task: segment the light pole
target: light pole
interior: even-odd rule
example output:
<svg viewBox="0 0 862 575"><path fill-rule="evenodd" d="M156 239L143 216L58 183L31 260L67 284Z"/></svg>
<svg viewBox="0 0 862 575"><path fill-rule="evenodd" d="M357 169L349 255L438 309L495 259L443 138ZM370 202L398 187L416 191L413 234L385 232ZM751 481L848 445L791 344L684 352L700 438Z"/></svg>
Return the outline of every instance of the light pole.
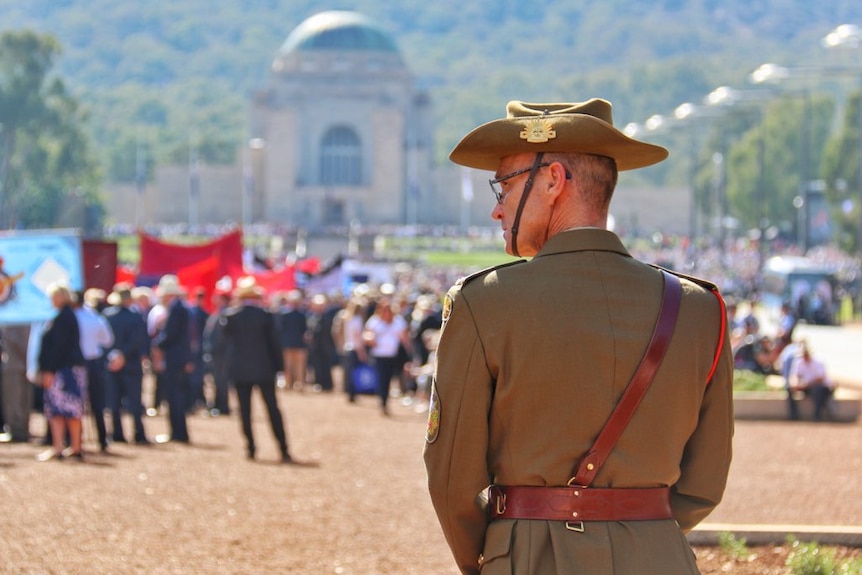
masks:
<svg viewBox="0 0 862 575"><path fill-rule="evenodd" d="M135 179L136 188L135 193L135 228L138 229L141 227L142 217L141 210L146 184L146 150L142 147L140 137L138 137L136 144L136 151L135 162L136 166Z"/></svg>
<svg viewBox="0 0 862 575"><path fill-rule="evenodd" d="M862 43L862 31L859 26L852 24L843 24L838 26L822 39L822 45L827 48L845 47L854 48L859 48Z"/></svg>
<svg viewBox="0 0 862 575"><path fill-rule="evenodd" d="M811 98L808 88L801 90L803 97L803 109L801 127L799 154L799 193L792 203L797 210L797 241L800 249L803 254L807 253L809 245L808 223L810 219L810 197L809 193L811 185L810 168ZM778 85L797 75L805 75L806 71L788 68L772 63L767 63L762 65L750 74L749 78L752 83L760 85Z"/></svg>
<svg viewBox="0 0 862 575"><path fill-rule="evenodd" d="M256 181L261 179L264 160L261 156L266 146L266 141L261 138L251 138L243 151L243 166L241 200L242 227L247 230L253 222L255 209L255 197L258 185Z"/></svg>
<svg viewBox="0 0 862 575"><path fill-rule="evenodd" d="M200 190L200 177L199 160L193 137L190 134L189 143L189 187L188 200L189 204L188 215L188 229L190 234L194 233L198 225L199 200Z"/></svg>
<svg viewBox="0 0 862 575"><path fill-rule="evenodd" d="M696 182L698 150L696 139L692 136L692 140L690 148L690 161L688 178L689 182L690 201L689 210L689 240L693 244L697 235ZM695 117L697 113L697 107L689 101L680 105L675 108L674 117L681 122L685 122Z"/></svg>
<svg viewBox="0 0 862 575"><path fill-rule="evenodd" d="M765 161L766 127L765 118L761 116L761 125L758 140L758 178L756 199L757 209L757 228L760 263L765 259L766 240L769 224L766 201L766 165ZM758 90L740 90L725 86L720 86L708 94L705 99L706 105L722 109L729 109L738 105L745 104L759 105L769 96ZM719 204L722 212L720 223L722 240L724 237L724 231L727 225L727 182L725 181L720 192ZM722 168L726 170L728 155L725 151ZM728 147L722 134L722 148Z"/></svg>
<svg viewBox="0 0 862 575"><path fill-rule="evenodd" d="M7 150L5 139L5 135L3 123L0 123L0 155L0 183L0 230L9 226L6 215L8 211L5 206L6 194L6 185L8 165Z"/></svg>

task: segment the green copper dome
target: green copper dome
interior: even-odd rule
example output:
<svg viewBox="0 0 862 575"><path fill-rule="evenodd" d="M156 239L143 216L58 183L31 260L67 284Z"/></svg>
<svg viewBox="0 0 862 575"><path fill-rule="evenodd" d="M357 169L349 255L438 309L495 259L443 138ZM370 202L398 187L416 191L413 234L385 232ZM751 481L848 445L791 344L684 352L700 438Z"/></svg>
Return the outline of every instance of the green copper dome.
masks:
<svg viewBox="0 0 862 575"><path fill-rule="evenodd" d="M282 53L328 50L349 51L374 51L398 53L398 50L392 38L373 20L356 12L346 11L325 11L317 14L307 19L292 31L281 48Z"/></svg>

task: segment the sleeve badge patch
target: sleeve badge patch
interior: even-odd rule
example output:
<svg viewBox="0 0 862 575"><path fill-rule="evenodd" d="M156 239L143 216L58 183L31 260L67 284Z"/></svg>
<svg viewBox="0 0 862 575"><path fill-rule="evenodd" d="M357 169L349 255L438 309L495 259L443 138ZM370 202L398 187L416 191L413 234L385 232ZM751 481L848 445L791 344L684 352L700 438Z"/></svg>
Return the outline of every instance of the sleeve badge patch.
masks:
<svg viewBox="0 0 862 575"><path fill-rule="evenodd" d="M441 414L441 409L439 396L436 387L436 382L432 382L432 387L430 400L428 420L426 436L426 442L430 444L435 442L439 433Z"/></svg>
<svg viewBox="0 0 862 575"><path fill-rule="evenodd" d="M442 313L442 320L445 324L451 314L452 308L453 303L451 295L447 293L444 299Z"/></svg>

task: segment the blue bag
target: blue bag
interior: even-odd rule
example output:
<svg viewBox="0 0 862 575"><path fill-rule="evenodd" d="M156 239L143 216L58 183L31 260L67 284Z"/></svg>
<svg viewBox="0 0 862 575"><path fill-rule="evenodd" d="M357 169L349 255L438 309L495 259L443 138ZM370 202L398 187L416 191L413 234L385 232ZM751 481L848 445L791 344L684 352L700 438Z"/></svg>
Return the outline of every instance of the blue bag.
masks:
<svg viewBox="0 0 862 575"><path fill-rule="evenodd" d="M377 394L379 386L379 379L376 367L365 363L359 363L352 369L351 376L355 394Z"/></svg>

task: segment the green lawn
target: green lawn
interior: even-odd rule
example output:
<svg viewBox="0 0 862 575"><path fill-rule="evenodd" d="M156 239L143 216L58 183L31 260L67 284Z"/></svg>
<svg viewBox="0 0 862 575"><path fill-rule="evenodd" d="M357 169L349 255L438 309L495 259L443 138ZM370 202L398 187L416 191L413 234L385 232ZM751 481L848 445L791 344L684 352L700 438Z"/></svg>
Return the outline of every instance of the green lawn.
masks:
<svg viewBox="0 0 862 575"><path fill-rule="evenodd" d="M453 238L418 238L387 238L383 243L383 252L376 255L389 260L398 260L414 262L433 267L447 267L480 269L512 261L517 258L506 255L500 240ZM137 264L139 260L139 240L137 234L107 239L118 243L118 260L124 263ZM163 238L163 241L185 244L202 243L213 239L193 236L179 236L170 238ZM261 241L257 238L248 236L243 239L245 246L266 245L267 241Z"/></svg>

